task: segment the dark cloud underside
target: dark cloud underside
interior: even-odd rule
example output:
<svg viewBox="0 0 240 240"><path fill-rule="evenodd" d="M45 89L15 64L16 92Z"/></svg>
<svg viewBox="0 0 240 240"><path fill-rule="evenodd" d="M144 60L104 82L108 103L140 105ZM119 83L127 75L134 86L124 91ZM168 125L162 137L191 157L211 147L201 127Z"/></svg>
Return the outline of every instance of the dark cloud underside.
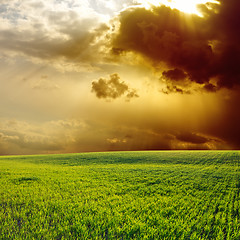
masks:
<svg viewBox="0 0 240 240"><path fill-rule="evenodd" d="M155 7L151 10L147 10L143 8L136 8L128 9L120 14L120 29L112 44L114 54L120 54L123 52L133 52L138 53L155 63L159 63L163 62L168 66L169 70L174 69L185 73L191 81L202 85L203 89L211 91L217 90L223 87L230 88L240 84L240 53L239 40L240 38L238 13L240 9L240 3L236 0L221 0L219 4L212 5L213 10L201 7L204 17L203 18L196 15L185 14L175 9L173 10L165 6ZM183 80L184 76L178 77L179 81ZM213 78L216 82L214 86L211 82Z"/></svg>
<svg viewBox="0 0 240 240"><path fill-rule="evenodd" d="M121 83L120 78L121 77L117 74L111 74L109 80L102 78L101 78L97 81L93 81L92 84L92 92L94 92L98 98L113 99L119 98L120 97L124 95L126 96L128 100L135 97L138 97L138 95L134 89L130 89L126 83L122 81Z"/></svg>

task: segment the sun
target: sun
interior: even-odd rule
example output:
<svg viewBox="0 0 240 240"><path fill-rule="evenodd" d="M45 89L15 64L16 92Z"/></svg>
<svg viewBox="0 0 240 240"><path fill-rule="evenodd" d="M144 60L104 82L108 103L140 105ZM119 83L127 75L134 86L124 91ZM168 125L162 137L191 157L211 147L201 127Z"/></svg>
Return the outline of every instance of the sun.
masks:
<svg viewBox="0 0 240 240"><path fill-rule="evenodd" d="M216 3L216 0L139 0L138 3L139 3L144 7L148 9L152 7L150 6L158 6L163 5L171 7L173 9L177 9L183 12L191 14L196 14L200 16L201 16L201 14L198 10L197 5L200 4L212 3Z"/></svg>

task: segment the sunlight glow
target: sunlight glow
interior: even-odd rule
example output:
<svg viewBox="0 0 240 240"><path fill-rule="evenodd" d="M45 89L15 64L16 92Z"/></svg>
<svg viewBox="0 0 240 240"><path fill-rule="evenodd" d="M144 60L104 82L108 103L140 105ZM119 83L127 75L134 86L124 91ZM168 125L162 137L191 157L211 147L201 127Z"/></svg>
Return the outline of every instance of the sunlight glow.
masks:
<svg viewBox="0 0 240 240"><path fill-rule="evenodd" d="M142 4L140 5L147 9L151 8L151 6L158 6L163 5L171 7L173 9L177 9L183 12L192 14L196 14L200 16L201 16L201 14L198 10L197 5L199 4L214 3L218 3L217 1L213 0L138 0L138 3Z"/></svg>

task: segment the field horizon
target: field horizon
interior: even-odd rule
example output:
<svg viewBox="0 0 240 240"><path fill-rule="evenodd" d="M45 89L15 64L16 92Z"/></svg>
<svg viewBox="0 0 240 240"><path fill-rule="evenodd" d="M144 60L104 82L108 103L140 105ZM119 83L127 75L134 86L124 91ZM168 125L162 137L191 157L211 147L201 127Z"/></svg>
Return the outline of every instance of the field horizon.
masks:
<svg viewBox="0 0 240 240"><path fill-rule="evenodd" d="M136 152L134 153L141 152L139 153L144 152L232 152L238 152L238 150L240 154L240 149L216 149L174 149L170 149L150 150L146 149L148 150L112 150L94 151L86 151L72 152L54 153L41 153L23 154L1 154L0 157L11 157L20 156L18 157L24 156L38 156L65 155L81 154L96 153L123 153L123 152L127 153Z"/></svg>
<svg viewBox="0 0 240 240"><path fill-rule="evenodd" d="M62 154L20 155L0 156L0 197L0 239L195 239L240 239L239 195L240 183L240 175L239 166L240 152L236 150L230 151L179 150L171 151L141 151L93 152Z"/></svg>

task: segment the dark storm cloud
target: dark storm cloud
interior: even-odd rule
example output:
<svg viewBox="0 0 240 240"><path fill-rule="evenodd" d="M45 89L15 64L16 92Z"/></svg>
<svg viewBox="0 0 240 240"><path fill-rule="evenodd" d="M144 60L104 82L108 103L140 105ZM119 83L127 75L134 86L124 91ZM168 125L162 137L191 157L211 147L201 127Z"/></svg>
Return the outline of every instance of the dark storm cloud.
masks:
<svg viewBox="0 0 240 240"><path fill-rule="evenodd" d="M205 85L204 83L203 89L208 92L215 92L220 89L219 88L219 87L210 83L206 83Z"/></svg>
<svg viewBox="0 0 240 240"><path fill-rule="evenodd" d="M196 15L185 14L175 9L174 10L164 6L156 7L149 10L142 8L132 8L122 12L119 17L120 23L119 31L113 40L113 53L117 55L126 52L133 52L138 53L155 63L165 63L170 70L163 73L169 80L180 81L185 79L184 73L188 77L190 81L200 84L201 88L210 91L215 91L223 87L230 88L236 85L240 84L240 49L239 44L240 36L239 29L240 21L238 15L240 8L240 4L238 0L221 0L219 4L212 4L212 11L202 5L201 7L204 17L200 17ZM213 78L216 80L214 84L210 83Z"/></svg>
<svg viewBox="0 0 240 240"><path fill-rule="evenodd" d="M166 88L161 91L166 94L173 93L189 94L192 92L188 89L191 87L191 81L189 81L188 77L189 76L180 69L176 68L174 69L162 72L162 76L161 79L164 83L165 81Z"/></svg>
<svg viewBox="0 0 240 240"><path fill-rule="evenodd" d="M181 81L185 79L186 79L187 75L187 74L184 73L181 69L175 68L176 69L166 71L165 70L162 74L164 78L175 81Z"/></svg>
<svg viewBox="0 0 240 240"><path fill-rule="evenodd" d="M175 93L186 94L191 94L191 91L189 90L187 90L181 87L176 85L173 83L169 81L170 82L166 82L166 87L161 91L165 94Z"/></svg>
<svg viewBox="0 0 240 240"><path fill-rule="evenodd" d="M183 132L185 133L181 133L176 136L177 139L184 142L187 142L195 144L203 144L208 142L209 140L208 138L201 136L197 134L188 132Z"/></svg>
<svg viewBox="0 0 240 240"><path fill-rule="evenodd" d="M122 81L120 81L120 78L118 74L111 74L109 80L102 78L101 78L97 81L93 81L92 84L92 92L94 92L98 98L113 99L119 98L125 94L128 100L135 97L139 97L138 96L135 89L130 89L126 83Z"/></svg>

